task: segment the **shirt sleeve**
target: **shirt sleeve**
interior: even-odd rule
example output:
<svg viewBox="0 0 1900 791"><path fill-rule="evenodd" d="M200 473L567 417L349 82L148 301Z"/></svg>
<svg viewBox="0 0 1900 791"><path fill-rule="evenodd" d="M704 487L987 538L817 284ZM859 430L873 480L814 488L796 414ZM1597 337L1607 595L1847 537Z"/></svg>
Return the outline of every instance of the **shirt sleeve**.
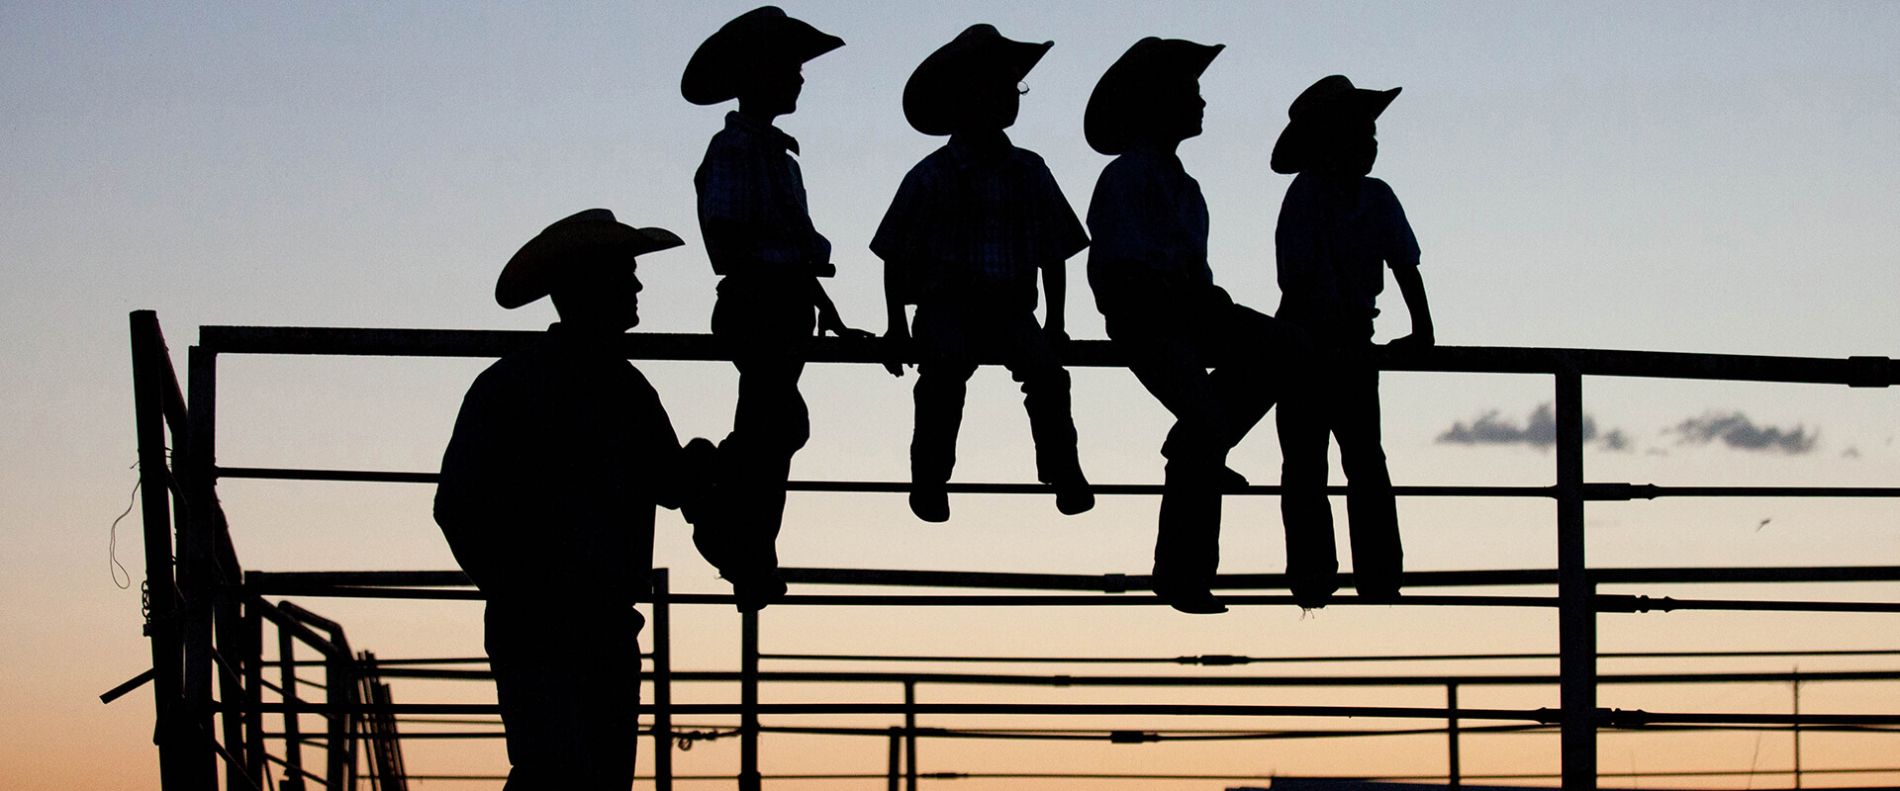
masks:
<svg viewBox="0 0 1900 791"><path fill-rule="evenodd" d="M1389 267L1418 266L1421 256L1419 245L1399 200L1389 186L1381 180L1373 179L1378 194L1381 224L1384 229L1383 248L1380 252Z"/></svg>
<svg viewBox="0 0 1900 791"><path fill-rule="evenodd" d="M725 141L722 134L714 137L695 176L698 216L703 242L716 272L725 273L728 262L757 260L756 244L737 231L757 226L759 219L756 186L761 175L738 147Z"/></svg>
<svg viewBox="0 0 1900 791"><path fill-rule="evenodd" d="M1032 155L1031 179L1038 221L1037 253L1040 260L1035 263L1040 266L1059 266L1090 245L1088 234L1048 168L1041 158Z"/></svg>

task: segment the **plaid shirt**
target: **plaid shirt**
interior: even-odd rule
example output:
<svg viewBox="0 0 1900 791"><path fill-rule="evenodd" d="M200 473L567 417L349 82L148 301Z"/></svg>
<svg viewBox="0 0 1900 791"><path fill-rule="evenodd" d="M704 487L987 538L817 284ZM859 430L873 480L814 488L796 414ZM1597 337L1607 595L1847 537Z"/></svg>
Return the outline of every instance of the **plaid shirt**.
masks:
<svg viewBox="0 0 1900 791"><path fill-rule="evenodd" d="M797 141L774 126L756 122L736 112L727 113L725 128L713 137L695 179L702 236L714 271L722 276L753 265L778 266L828 263L832 244L813 228L800 169L792 154L798 153Z"/></svg>
<svg viewBox="0 0 1900 791"><path fill-rule="evenodd" d="M906 269L905 300L913 302L936 295L979 295L1026 301L1032 310L1036 300L1035 274L1041 267L1058 266L1090 244L1087 235L1043 160L1037 154L1014 146L999 132L995 138L975 142L959 135L918 163L904 178L870 245L873 252L887 262L896 262Z"/></svg>
<svg viewBox="0 0 1900 791"><path fill-rule="evenodd" d="M1317 325L1369 322L1377 315L1376 300L1384 287L1384 267L1417 266L1420 259L1419 245L1397 197L1385 181L1365 176L1344 184L1332 183L1307 172L1296 177L1284 197L1276 231L1276 254L1278 281L1282 294L1278 316Z"/></svg>
<svg viewBox="0 0 1900 791"><path fill-rule="evenodd" d="M1088 226L1093 239L1089 260L1089 279L1099 309L1108 316L1169 308L1156 301L1201 296L1213 282L1208 260L1209 214L1199 183L1185 171L1180 160L1171 153L1136 149L1114 159L1100 175L1089 207Z"/></svg>

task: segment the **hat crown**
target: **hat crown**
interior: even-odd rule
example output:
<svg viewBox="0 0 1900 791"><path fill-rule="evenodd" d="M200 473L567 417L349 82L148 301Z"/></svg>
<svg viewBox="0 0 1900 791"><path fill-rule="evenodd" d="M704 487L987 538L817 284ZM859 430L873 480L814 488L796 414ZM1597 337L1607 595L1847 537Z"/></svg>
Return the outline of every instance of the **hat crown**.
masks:
<svg viewBox="0 0 1900 791"><path fill-rule="evenodd" d="M681 78L681 95L693 104L710 105L736 98L743 85L765 64L775 61L800 64L843 46L844 41L786 13L776 6L767 5L748 11L729 21L701 43L690 58Z"/></svg>
<svg viewBox="0 0 1900 791"><path fill-rule="evenodd" d="M1053 45L1053 41L1029 42L1007 39L990 23L977 23L966 28L950 41L929 54L910 75L903 93L903 108L907 119L917 131L932 135L953 134L964 111L964 99L974 77L1012 82L1021 82Z"/></svg>
<svg viewBox="0 0 1900 791"><path fill-rule="evenodd" d="M1179 39L1166 39L1150 36L1136 42L1104 72L1090 96L1084 118L1084 134L1089 145L1100 153L1113 156L1122 153L1135 143L1135 138L1150 119L1144 117L1163 96L1161 92L1184 90L1183 83L1198 80L1225 45L1210 45Z"/></svg>

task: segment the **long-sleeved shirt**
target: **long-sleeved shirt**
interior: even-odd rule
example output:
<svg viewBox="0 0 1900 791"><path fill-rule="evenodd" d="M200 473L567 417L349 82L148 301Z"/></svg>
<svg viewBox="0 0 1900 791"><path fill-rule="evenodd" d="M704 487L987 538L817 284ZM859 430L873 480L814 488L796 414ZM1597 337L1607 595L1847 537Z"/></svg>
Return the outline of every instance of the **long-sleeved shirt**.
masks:
<svg viewBox="0 0 1900 791"><path fill-rule="evenodd" d="M651 566L655 506L679 507L688 473L678 438L655 391L608 338L589 337L555 324L531 347L502 357L478 377L466 395L443 461L433 512L460 565L491 600L534 601L578 597L597 604L624 603L645 590Z"/></svg>
<svg viewBox="0 0 1900 791"><path fill-rule="evenodd" d="M709 259L716 273L723 275L778 266L802 274L811 271L804 266L830 262L831 243L813 227L800 167L792 155L799 151L797 141L773 125L760 123L737 112L729 112L723 129L713 137L695 177L699 220Z"/></svg>

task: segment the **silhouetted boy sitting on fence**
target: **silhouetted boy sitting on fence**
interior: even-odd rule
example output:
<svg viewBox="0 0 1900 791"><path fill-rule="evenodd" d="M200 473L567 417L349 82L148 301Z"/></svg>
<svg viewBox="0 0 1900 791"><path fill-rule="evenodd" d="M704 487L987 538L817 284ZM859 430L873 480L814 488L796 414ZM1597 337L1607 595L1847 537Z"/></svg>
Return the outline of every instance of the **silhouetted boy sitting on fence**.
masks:
<svg viewBox="0 0 1900 791"><path fill-rule="evenodd" d="M1100 174L1087 219L1093 242L1089 258L1089 279L1110 336L1136 376L1178 419L1161 450L1167 461L1154 562L1154 591L1177 609L1192 613L1220 613L1227 609L1210 591L1218 566L1222 492L1245 485L1245 480L1226 467L1226 455L1274 405L1277 380L1298 364L1300 343L1277 321L1238 304L1213 281L1207 255L1209 213L1198 182L1186 172L1175 151L1183 140L1201 134L1204 106L1197 80L1222 47L1148 37L1136 43L1102 76L1089 100L1084 127L1088 143L1100 153L1117 156Z"/></svg>
<svg viewBox="0 0 1900 791"><path fill-rule="evenodd" d="M1393 348L1425 348L1435 343L1433 324L1418 267L1420 250L1397 197L1383 181L1368 176L1377 155L1375 120L1401 91L1357 89L1344 75L1321 78L1291 103L1290 122L1275 145L1271 166L1277 173L1298 174L1286 192L1276 231L1277 271L1283 298L1276 316L1304 329L1315 344L1319 371L1310 385L1287 393L1277 419L1283 455L1282 508L1287 535L1288 572L1295 597L1305 606L1323 606L1336 589L1337 562L1330 505L1326 496L1328 436L1337 437L1349 491L1347 498L1355 587L1361 596L1386 599L1399 595L1403 557L1393 492L1381 444L1377 367L1371 355L1375 302L1384 285L1384 268L1389 265L1410 313L1413 333L1390 343Z"/></svg>
<svg viewBox="0 0 1900 791"><path fill-rule="evenodd" d="M686 100L703 106L738 99L738 111L726 113L725 128L713 137L695 179L701 230L713 270L722 276L712 322L713 334L728 345L741 376L732 431L720 445L720 490L695 523L695 544L733 586L740 610L756 610L785 594L775 547L783 516L791 459L810 437L809 413L797 386L804 364L799 344L813 335L814 324L823 333L870 335L845 326L817 278L830 275L831 243L812 226L795 140L772 124L777 117L795 111L802 84L802 64L845 43L768 5L731 20L699 47L685 69L680 87Z"/></svg>
<svg viewBox="0 0 1900 791"><path fill-rule="evenodd" d="M1009 41L990 25L971 26L924 60L911 76L904 91L904 113L914 129L929 135L950 135L949 143L924 158L906 175L870 246L884 262L889 338L895 356L912 334L905 321L904 305L917 304L913 336L920 361L915 396L911 508L920 519L940 523L950 518L946 487L953 468L966 384L983 356L1000 356L1022 387L1035 443L1039 480L1054 487L1059 511L1073 515L1093 508L1094 494L1080 467L1070 406L1070 379L1052 349L1064 341L1065 261L1089 245L1085 232L1040 156L1013 145L1003 130L1016 122L1022 79L1053 44ZM1038 272L1043 280L1045 319L1041 328L1035 322ZM903 373L900 362L885 364L895 376Z"/></svg>

